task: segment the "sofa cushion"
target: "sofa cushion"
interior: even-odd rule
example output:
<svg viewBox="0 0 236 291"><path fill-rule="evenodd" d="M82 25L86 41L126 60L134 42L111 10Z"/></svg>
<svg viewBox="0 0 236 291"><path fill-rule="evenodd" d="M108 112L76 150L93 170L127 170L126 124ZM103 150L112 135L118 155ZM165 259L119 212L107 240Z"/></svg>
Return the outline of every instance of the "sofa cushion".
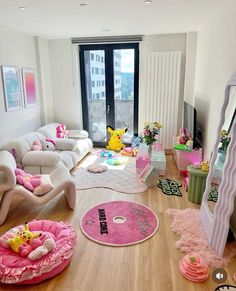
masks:
<svg viewBox="0 0 236 291"><path fill-rule="evenodd" d="M57 133L56 128L61 124L57 123L52 123L48 124L44 126L39 128L37 131L38 132L45 136L45 137L53 139L57 138Z"/></svg>
<svg viewBox="0 0 236 291"><path fill-rule="evenodd" d="M69 151L73 151L74 148L77 144L76 140L72 139L58 138L56 139L54 139L55 144L55 148L58 150L64 151L65 150Z"/></svg>
<svg viewBox="0 0 236 291"><path fill-rule="evenodd" d="M60 155L57 153L53 151L28 151L24 156L22 160L23 165L30 165L49 166L55 166L60 160Z"/></svg>
<svg viewBox="0 0 236 291"><path fill-rule="evenodd" d="M12 152L13 148L15 151L15 158L17 163L21 163L22 161L23 156L28 152L31 151L34 141L39 140L41 141L45 139L45 137L41 134L37 132L33 132L26 134L7 143L2 147L2 150L6 150L10 152Z"/></svg>

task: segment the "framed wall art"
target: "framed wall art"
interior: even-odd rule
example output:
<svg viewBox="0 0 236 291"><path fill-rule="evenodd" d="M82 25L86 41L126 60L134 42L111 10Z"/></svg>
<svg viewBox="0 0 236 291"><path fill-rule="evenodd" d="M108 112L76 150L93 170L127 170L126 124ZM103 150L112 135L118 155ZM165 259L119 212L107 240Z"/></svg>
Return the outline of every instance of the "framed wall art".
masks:
<svg viewBox="0 0 236 291"><path fill-rule="evenodd" d="M36 77L35 70L31 68L22 68L22 76L24 93L25 107L30 107L34 106L38 104L37 96Z"/></svg>
<svg viewBox="0 0 236 291"><path fill-rule="evenodd" d="M5 101L6 111L11 111L20 110L22 107L22 93L21 86L20 71L17 67L9 66L3 66L1 67L2 71L2 75L4 92Z"/></svg>

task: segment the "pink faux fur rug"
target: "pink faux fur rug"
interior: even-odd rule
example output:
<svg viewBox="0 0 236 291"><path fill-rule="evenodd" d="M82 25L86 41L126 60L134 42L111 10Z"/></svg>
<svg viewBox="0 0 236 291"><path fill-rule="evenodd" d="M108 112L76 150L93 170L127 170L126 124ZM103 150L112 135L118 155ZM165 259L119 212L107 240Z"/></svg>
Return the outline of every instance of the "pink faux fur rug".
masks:
<svg viewBox="0 0 236 291"><path fill-rule="evenodd" d="M222 267L228 264L231 260L236 254L236 242L228 243L225 249L224 256L222 257L218 256L212 248L208 244L207 238L202 227L200 219L200 213L199 209L194 209L188 208L184 210L172 209L168 209L167 213L172 217L173 221L171 225L172 230L177 234L180 235L180 239L176 243L176 248L185 253L196 252L200 254L205 260L208 265L213 268Z"/></svg>

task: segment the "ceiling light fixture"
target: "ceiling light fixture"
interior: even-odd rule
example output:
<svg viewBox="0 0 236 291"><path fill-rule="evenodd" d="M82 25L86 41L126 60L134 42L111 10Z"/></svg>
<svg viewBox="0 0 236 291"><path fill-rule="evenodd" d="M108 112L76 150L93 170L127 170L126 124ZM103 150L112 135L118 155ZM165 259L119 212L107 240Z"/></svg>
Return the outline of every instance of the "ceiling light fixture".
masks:
<svg viewBox="0 0 236 291"><path fill-rule="evenodd" d="M28 8L27 7L23 6L21 6L17 8L21 9L20 10L24 11Z"/></svg>
<svg viewBox="0 0 236 291"><path fill-rule="evenodd" d="M104 32L107 32L111 30L107 28L105 28L101 30Z"/></svg>
<svg viewBox="0 0 236 291"><path fill-rule="evenodd" d="M83 7L87 7L87 4L85 3L81 3L80 6Z"/></svg>
<svg viewBox="0 0 236 291"><path fill-rule="evenodd" d="M144 3L148 4L152 3L152 0L144 0Z"/></svg>

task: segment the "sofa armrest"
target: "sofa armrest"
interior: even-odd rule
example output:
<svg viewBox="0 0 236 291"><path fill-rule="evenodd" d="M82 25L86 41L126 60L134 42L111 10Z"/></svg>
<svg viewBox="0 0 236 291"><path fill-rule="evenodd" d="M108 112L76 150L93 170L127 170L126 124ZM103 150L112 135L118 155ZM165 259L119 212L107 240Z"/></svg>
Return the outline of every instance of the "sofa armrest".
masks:
<svg viewBox="0 0 236 291"><path fill-rule="evenodd" d="M28 166L32 165L45 166L55 166L60 160L60 156L59 154L55 152L45 151L28 151L24 156L22 160L23 165Z"/></svg>
<svg viewBox="0 0 236 291"><path fill-rule="evenodd" d="M74 139L58 138L56 139L54 139L55 145L56 150L65 151L63 150L68 151L73 151L76 145L77 145L77 141Z"/></svg>
<svg viewBox="0 0 236 291"><path fill-rule="evenodd" d="M71 138L79 139L82 138L88 138L89 135L87 131L83 130L68 130L68 137Z"/></svg>

